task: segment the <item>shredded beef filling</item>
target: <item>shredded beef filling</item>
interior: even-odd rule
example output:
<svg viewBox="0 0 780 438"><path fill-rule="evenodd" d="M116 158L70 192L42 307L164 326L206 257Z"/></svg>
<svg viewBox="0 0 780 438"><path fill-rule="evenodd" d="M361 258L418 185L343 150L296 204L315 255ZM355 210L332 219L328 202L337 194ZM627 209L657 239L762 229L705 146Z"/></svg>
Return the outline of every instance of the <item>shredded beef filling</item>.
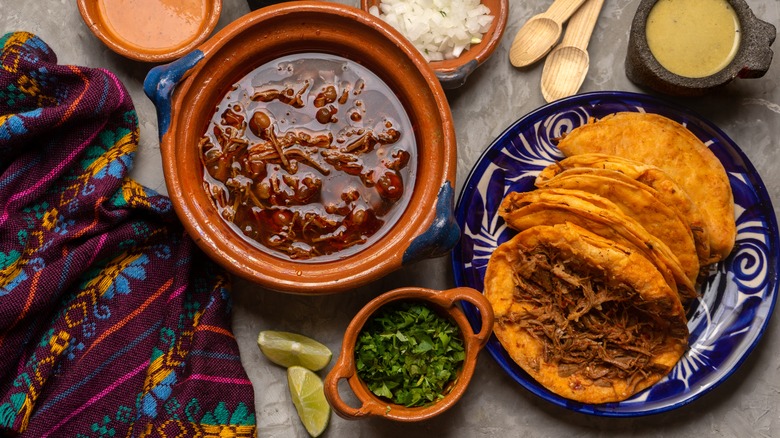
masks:
<svg viewBox="0 0 780 438"><path fill-rule="evenodd" d="M667 373L666 368L652 363L652 357L664 349L666 337L684 335L679 321L671 321L661 316L665 305L661 302L648 302L639 297L637 292L626 285L610 283L603 272L574 259L562 260L558 251L541 247L530 253L521 253L515 263L514 278L516 286L514 301L531 304L532 311L510 314L499 320L501 324L514 324L526 330L544 345L544 361L558 365L560 377L568 377L575 373L593 381L596 386L610 386L613 379L626 380L632 388L652 373Z"/></svg>

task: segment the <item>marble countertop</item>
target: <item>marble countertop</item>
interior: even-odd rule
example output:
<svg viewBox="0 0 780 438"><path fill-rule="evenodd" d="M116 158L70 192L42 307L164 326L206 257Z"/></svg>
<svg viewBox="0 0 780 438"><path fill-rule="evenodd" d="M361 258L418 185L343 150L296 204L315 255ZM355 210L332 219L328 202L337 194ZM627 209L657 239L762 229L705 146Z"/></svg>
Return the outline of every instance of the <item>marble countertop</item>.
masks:
<svg viewBox="0 0 780 438"><path fill-rule="evenodd" d="M773 317L754 351L729 379L691 404L666 413L636 418L603 418L580 414L549 404L518 385L500 369L487 352L482 352L469 389L457 405L437 418L419 423L395 423L380 419L348 421L334 415L324 437L389 436L421 437L436 436L470 437L493 436L558 437L643 436L780 437L780 322ZM234 285L234 329L241 351L242 361L255 388L259 437L284 437L307 436L289 397L284 370L265 359L255 344L258 332L267 329L294 331L313 336L339 354L341 338L352 316L375 295L398 287L415 286L443 289L454 285L449 257L420 262L374 283L343 294L321 297L295 296L269 291L236 278ZM525 20L545 10L550 1L510 1L510 21L498 50L469 79L465 87L447 92L455 123L458 145L457 190L484 149L514 121L545 103L539 90L542 63L521 71L511 66L507 54L514 35ZM133 176L144 185L165 193L157 134L155 108L143 93L142 83L151 65L127 60L109 50L84 25L73 0L51 0L32 2L0 1L0 33L22 29L37 34L56 51L60 63L106 68L117 74L131 93L140 119L141 139ZM666 99L687 107L720 127L744 152L757 169L771 197L776 216L780 203L780 61L776 60L762 79L737 80L717 93L698 98ZM640 0L606 0L589 47L591 64L581 92L611 90L644 92L626 78L624 64L630 24ZM780 3L776 0L746 0L760 19L780 27ZM246 0L225 0L218 29L250 11ZM356 0L340 0L356 7Z"/></svg>

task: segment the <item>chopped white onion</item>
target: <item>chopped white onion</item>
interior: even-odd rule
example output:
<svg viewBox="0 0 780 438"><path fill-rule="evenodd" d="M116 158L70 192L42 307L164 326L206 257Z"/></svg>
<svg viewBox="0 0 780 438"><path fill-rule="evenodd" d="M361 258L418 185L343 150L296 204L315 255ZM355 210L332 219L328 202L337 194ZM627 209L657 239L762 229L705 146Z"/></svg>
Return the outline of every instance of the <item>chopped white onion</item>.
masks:
<svg viewBox="0 0 780 438"><path fill-rule="evenodd" d="M387 22L413 43L428 61L439 61L458 57L473 44L478 44L494 20L489 9L478 0L382 0L379 6L370 7L369 12Z"/></svg>

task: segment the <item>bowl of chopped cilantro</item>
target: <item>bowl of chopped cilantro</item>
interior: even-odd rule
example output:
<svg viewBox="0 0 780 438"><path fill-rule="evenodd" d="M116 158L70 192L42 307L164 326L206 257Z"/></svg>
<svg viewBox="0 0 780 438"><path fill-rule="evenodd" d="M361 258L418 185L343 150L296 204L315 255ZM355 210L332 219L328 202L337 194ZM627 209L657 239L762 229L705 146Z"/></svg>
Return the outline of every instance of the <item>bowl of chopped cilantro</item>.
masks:
<svg viewBox="0 0 780 438"><path fill-rule="evenodd" d="M325 380L325 395L335 412L342 417L350 419L373 416L408 422L424 420L437 415L453 406L463 395L475 369L478 353L491 336L494 320L492 308L483 295L474 289L462 287L442 291L411 287L398 289L382 294L367 304L352 320L345 333L339 358ZM466 301L476 306L481 316L479 327L472 327L459 306L459 301ZM346 403L339 392L338 383L345 378L360 404L358 408Z"/></svg>

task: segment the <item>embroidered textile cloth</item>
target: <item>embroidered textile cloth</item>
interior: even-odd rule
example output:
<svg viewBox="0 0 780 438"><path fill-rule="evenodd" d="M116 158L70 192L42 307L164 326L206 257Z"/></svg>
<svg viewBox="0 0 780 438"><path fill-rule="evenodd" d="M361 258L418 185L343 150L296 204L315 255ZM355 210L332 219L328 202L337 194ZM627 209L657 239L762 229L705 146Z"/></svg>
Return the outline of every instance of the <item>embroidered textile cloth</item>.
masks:
<svg viewBox="0 0 780 438"><path fill-rule="evenodd" d="M56 55L42 40L28 33L13 33L0 37L0 334L0 436L17 433L31 437L123 437L156 436L255 437L253 390L240 362L237 345L230 329L229 278L198 251L177 221L168 198L143 187L128 177L138 140L138 122L130 96L114 74L104 70L57 64Z"/></svg>

